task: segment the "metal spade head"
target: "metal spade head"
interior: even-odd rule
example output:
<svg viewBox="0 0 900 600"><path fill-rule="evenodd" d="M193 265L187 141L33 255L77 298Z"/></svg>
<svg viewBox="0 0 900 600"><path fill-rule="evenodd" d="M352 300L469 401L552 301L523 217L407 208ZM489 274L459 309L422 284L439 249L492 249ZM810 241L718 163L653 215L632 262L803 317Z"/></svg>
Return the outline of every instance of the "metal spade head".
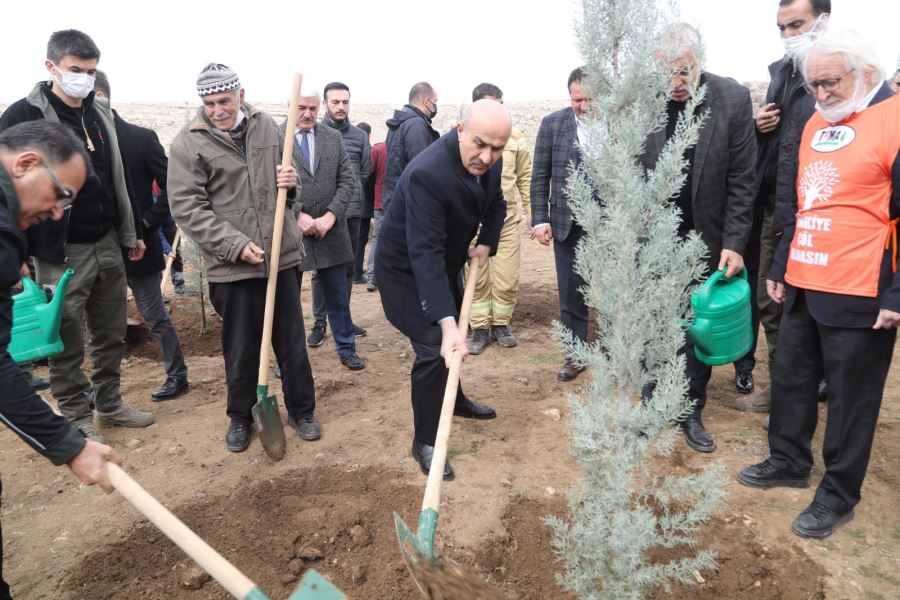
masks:
<svg viewBox="0 0 900 600"><path fill-rule="evenodd" d="M415 583L424 596L430 600L502 600L503 596L495 589L487 585L477 573L472 572L452 561L435 557L433 553L433 547L438 513L431 509L425 509L420 512L418 534L410 530L396 512L394 513L395 525L403 559Z"/></svg>
<svg viewBox="0 0 900 600"><path fill-rule="evenodd" d="M258 386L257 392L258 398L256 405L252 408L252 412L263 448L267 455L274 460L278 461L284 457L286 449L286 442L283 424L280 416L276 395L267 396L268 386Z"/></svg>
<svg viewBox="0 0 900 600"><path fill-rule="evenodd" d="M302 578L298 587L291 595L288 600L347 600L345 595L337 588L315 570L308 570Z"/></svg>

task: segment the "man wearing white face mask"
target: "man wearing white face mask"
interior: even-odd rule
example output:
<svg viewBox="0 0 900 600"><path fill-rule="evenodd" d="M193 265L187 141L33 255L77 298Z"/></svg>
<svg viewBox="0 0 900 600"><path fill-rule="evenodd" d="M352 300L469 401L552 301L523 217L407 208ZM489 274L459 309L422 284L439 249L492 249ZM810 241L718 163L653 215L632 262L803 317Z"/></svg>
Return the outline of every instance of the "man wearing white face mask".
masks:
<svg viewBox="0 0 900 600"><path fill-rule="evenodd" d="M108 103L95 99L92 92L100 51L88 35L76 30L64 30L51 34L45 63L50 80L37 84L28 96L10 106L0 118L0 131L22 122L45 119L68 127L83 141L91 162L87 179L67 215L58 222L46 222L29 229L29 253L34 256L37 280L42 285L54 285L67 267L75 270L65 297L60 336L66 349L50 359L51 391L61 411L84 437L102 442L100 434L95 431L91 403L95 403L98 425L143 427L154 423L153 414L124 405L120 391L121 361L125 350L126 314L126 286L123 253L127 252L129 260L140 261L144 252L139 212L133 206ZM93 368L90 381L83 373L84 345L82 326L86 317Z"/></svg>
<svg viewBox="0 0 900 600"><path fill-rule="evenodd" d="M751 487L809 487L813 459L811 444L818 416L817 387L821 372L828 374L828 415L822 450L826 470L811 504L794 521L792 531L803 537L824 538L852 518L866 472L900 318L900 278L897 274L897 225L900 220L900 99L889 89L873 48L857 33L831 29L812 44L803 66L805 85L816 102L816 113L806 123L799 146L796 215L784 228L767 282L769 296L784 307L778 360L772 374L772 409L769 433L770 458L742 470L737 479Z"/></svg>
<svg viewBox="0 0 900 600"><path fill-rule="evenodd" d="M794 187L797 169L797 151L803 126L814 111L814 100L805 92L799 66L815 36L824 31L831 8L831 0L779 0L776 22L784 45L785 55L768 66L771 79L764 104L757 113L756 122L758 148L757 155L757 177L759 189L754 208L754 225L745 255L753 293L754 343L747 355L735 361L735 383L737 391L749 395L737 397L735 405L739 410L759 412L768 411L770 403L770 391L767 387L749 396L755 387L752 375L759 325L762 324L766 336L770 369L775 360L782 309L767 296L765 282L783 223L791 215L775 216L775 205L796 206L796 194Z"/></svg>

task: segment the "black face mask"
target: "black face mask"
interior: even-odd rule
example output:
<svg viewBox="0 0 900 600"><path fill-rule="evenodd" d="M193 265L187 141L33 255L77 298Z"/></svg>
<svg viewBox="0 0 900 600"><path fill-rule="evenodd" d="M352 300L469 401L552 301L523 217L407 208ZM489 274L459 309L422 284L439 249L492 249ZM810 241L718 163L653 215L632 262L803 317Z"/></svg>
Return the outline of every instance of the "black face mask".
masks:
<svg viewBox="0 0 900 600"><path fill-rule="evenodd" d="M433 108L434 109L429 109L431 112L430 118L432 118L432 119L437 115L438 111L438 107L435 101L427 100L432 104ZM427 104L426 107L427 109Z"/></svg>

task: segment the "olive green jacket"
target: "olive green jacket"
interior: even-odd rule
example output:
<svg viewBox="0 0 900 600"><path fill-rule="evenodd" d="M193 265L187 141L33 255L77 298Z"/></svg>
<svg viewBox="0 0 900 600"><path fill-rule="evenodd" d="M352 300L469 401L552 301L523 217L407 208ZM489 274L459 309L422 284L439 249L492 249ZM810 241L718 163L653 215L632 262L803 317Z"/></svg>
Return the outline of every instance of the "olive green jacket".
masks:
<svg viewBox="0 0 900 600"><path fill-rule="evenodd" d="M172 214L184 233L200 247L206 264L209 282L230 282L246 279L267 277L269 273L277 195L276 169L281 157L281 139L276 124L270 116L246 104L242 107L248 120L245 136L246 154L232 140L229 134L215 128L206 118L202 106L198 110L196 118L181 130L171 144L167 178L167 192ZM297 266L301 259L299 232L289 207L285 212L283 233L278 271ZM266 255L263 264L254 265L240 260L241 251L250 240L265 251Z"/></svg>

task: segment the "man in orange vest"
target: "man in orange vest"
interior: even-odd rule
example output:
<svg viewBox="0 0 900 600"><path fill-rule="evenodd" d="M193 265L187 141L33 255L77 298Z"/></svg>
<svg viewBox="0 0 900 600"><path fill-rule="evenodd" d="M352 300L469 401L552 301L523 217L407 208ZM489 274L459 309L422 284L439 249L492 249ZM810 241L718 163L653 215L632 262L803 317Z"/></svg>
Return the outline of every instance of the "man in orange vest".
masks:
<svg viewBox="0 0 900 600"><path fill-rule="evenodd" d="M766 285L771 299L784 306L777 359L772 372L772 406L769 432L770 458L740 471L738 481L751 487L809 487L812 464L811 440L816 428L818 375L824 371L828 387L828 417L822 450L826 469L811 504L795 518L791 529L801 537L824 538L853 517L867 467L900 317L900 279L897 275L896 223L900 213L900 101L885 82L876 54L858 33L830 29L812 44L804 68L805 85L816 101L816 113L807 122L800 145L795 219L785 227Z"/></svg>

